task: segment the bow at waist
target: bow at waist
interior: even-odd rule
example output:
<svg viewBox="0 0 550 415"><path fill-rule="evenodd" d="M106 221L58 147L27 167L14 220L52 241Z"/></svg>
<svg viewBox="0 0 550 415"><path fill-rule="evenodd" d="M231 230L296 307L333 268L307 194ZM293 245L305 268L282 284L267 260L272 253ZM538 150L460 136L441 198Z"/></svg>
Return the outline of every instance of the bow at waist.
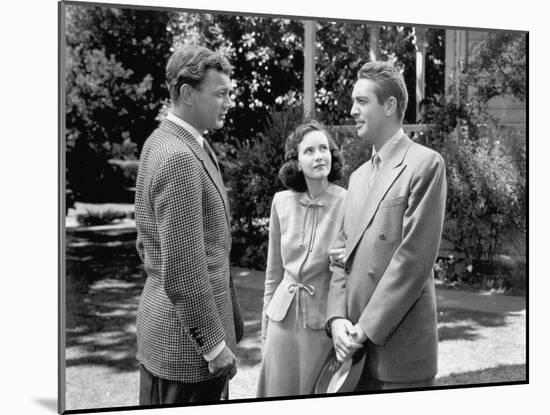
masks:
<svg viewBox="0 0 550 415"><path fill-rule="evenodd" d="M316 289L312 285L299 283L300 282L295 282L288 285L288 290L291 294L294 293L297 301L296 308L296 324L298 324L299 316L299 311L302 310L302 319L303 327L306 328L306 324L307 320L306 315L306 308L305 299L300 297L304 297L306 293L311 296L315 296Z"/></svg>

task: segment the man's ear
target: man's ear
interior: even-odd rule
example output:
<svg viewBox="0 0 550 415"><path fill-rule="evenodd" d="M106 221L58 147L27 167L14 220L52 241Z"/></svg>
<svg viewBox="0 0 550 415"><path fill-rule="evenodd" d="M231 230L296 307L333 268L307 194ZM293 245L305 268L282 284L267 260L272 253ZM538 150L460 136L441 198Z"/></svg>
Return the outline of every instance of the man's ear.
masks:
<svg viewBox="0 0 550 415"><path fill-rule="evenodd" d="M188 84L183 84L180 88L180 98L181 102L182 102L189 106L193 106L193 96L194 88L192 87Z"/></svg>
<svg viewBox="0 0 550 415"><path fill-rule="evenodd" d="M391 96L385 101L384 107L385 115L389 117L395 114L397 110L397 101L395 97Z"/></svg>

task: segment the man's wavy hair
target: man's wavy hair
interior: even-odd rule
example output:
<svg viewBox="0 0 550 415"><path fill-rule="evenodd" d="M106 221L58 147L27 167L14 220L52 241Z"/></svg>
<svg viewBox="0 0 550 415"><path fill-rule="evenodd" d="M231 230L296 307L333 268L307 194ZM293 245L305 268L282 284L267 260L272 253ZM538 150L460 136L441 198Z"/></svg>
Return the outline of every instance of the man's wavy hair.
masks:
<svg viewBox="0 0 550 415"><path fill-rule="evenodd" d="M166 68L166 82L172 102L177 102L180 96L180 92L182 85L187 84L195 88L199 89L206 76L207 69L214 69L230 76L233 69L227 57L220 52L215 52L205 47L197 45L191 44L177 49L171 56L168 61Z"/></svg>
<svg viewBox="0 0 550 415"><path fill-rule="evenodd" d="M307 191L307 186L303 172L298 169L299 164L298 157L298 146L306 134L313 131L321 131L326 135L329 145L329 150L331 154L331 169L328 176L328 181L334 183L338 182L342 178L343 174L344 160L335 142L324 126L319 122L315 120L306 120L297 127L287 139L285 146L285 161L279 170L278 177L286 188L299 192L303 192Z"/></svg>
<svg viewBox="0 0 550 415"><path fill-rule="evenodd" d="M397 115L400 121L403 121L404 116L408 101L408 94L403 75L395 66L390 63L382 61L366 62L358 71L358 79L368 79L373 81L377 84L375 92L379 104L383 105L386 100L392 96L397 100Z"/></svg>

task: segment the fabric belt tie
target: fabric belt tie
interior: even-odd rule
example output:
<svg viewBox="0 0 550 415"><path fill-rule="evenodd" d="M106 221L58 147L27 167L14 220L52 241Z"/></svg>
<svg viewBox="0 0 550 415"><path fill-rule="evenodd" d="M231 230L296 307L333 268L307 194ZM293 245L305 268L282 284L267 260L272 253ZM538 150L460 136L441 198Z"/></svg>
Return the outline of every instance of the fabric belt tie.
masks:
<svg viewBox="0 0 550 415"><path fill-rule="evenodd" d="M300 308L302 312L303 328L306 328L306 309L305 298L300 299L300 297L304 297L306 293L313 297L315 293L315 289L312 285L304 284L296 282L289 285L288 290L290 293L294 293L297 301L296 308L296 324L298 324Z"/></svg>

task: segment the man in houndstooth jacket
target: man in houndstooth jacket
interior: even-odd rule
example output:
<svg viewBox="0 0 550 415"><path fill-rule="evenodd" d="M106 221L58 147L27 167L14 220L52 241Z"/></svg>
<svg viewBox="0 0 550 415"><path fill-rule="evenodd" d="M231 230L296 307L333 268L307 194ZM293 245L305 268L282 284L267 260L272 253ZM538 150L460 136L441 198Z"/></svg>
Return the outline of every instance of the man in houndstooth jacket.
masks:
<svg viewBox="0 0 550 415"><path fill-rule="evenodd" d="M168 61L166 74L171 100L171 107L167 116L146 141L141 154L136 193L137 250L143 262L147 277L139 305L137 319L137 357L140 362L140 405L150 405L220 400L227 395L227 381L236 374L234 350L243 333L243 322L230 274L229 255L231 244L228 200L215 155L202 134L206 129L217 129L223 126L228 109L233 106L230 96L230 64L224 56L193 44L177 50Z"/></svg>

